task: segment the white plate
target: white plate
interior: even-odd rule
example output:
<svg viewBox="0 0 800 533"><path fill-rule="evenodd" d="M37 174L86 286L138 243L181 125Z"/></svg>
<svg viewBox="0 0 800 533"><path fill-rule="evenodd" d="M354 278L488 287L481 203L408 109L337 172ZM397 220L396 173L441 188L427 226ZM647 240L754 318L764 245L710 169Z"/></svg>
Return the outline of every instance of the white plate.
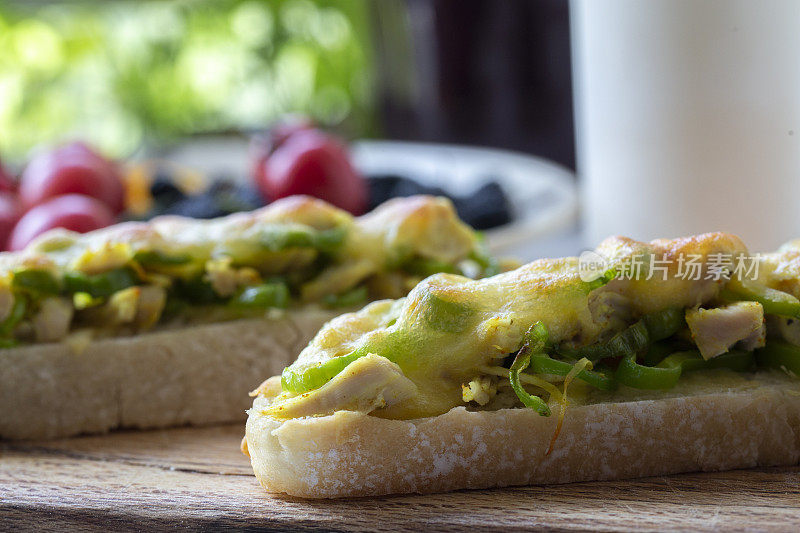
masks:
<svg viewBox="0 0 800 533"><path fill-rule="evenodd" d="M494 149L427 143L384 141L357 141L351 147L355 165L365 174L394 174L411 177L426 184L438 186L455 195L466 194L479 187L489 179L497 181L504 189L510 201L514 217L511 223L485 232L490 250L497 254L507 254L523 248L534 241L571 227L575 222L577 214L577 197L574 174L563 167L543 159L518 153ZM241 139L221 138L201 138L182 145L169 152L167 159L211 175L248 176L248 164L247 143Z"/></svg>
<svg viewBox="0 0 800 533"><path fill-rule="evenodd" d="M513 209L513 219L511 223L485 232L490 250L494 253L504 254L523 247L533 241L573 226L577 215L577 197L574 173L565 168L544 159L503 150L440 144L386 141L358 141L351 146L355 165L366 174L395 174L412 177L425 184L438 186L455 195L467 194L483 185L489 179L497 181L504 189Z"/></svg>

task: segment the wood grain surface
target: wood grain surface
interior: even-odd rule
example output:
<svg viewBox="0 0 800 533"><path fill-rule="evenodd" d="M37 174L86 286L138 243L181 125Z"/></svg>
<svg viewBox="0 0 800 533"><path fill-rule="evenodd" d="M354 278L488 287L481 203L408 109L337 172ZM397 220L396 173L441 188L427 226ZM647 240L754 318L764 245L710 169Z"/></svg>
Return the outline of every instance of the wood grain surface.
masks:
<svg viewBox="0 0 800 533"><path fill-rule="evenodd" d="M800 531L800 467L682 475L617 482L600 482L481 491L468 491L426 496L400 496L350 500L308 501L266 494L253 477L248 460L239 452L242 425L206 428L190 428L143 432L120 432L109 435L42 442L0 442L0 530L158 530L235 528L248 530L339 531L447 531L462 530L499 531L544 529L559 530L727 530Z"/></svg>

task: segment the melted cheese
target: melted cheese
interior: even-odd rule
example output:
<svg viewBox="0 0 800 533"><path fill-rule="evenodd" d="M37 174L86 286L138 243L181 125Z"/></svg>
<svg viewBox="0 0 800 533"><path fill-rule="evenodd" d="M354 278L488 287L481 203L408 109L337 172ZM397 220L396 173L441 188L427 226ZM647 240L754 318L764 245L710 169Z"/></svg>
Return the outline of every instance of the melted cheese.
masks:
<svg viewBox="0 0 800 533"><path fill-rule="evenodd" d="M404 374L418 387L415 395L396 404L373 412L376 416L405 419L439 415L462 403L462 386L480 373L479 368L519 349L524 334L533 323L540 321L547 327L554 342L576 340L586 343L596 340L608 325L608 306L621 301L620 312L636 316L672 307L692 307L713 299L723 282L705 278L708 273L709 257L716 254L743 255L748 251L737 237L719 232L681 239L644 243L621 237L607 239L597 249L615 269L634 258L668 261L667 279L616 279L596 290L579 278L577 258L543 259L490 278L475 280L448 274L438 274L425 279L403 299L372 304L357 312L341 316L324 327L291 367L296 371L357 350L373 352L398 364ZM679 275L678 256L698 255L703 266L699 279L682 279Z"/></svg>
<svg viewBox="0 0 800 533"><path fill-rule="evenodd" d="M258 284L274 275L298 276L302 302L317 302L329 295L341 294L380 274L402 272L403 261L419 258L454 265L469 258L476 251L478 242L474 231L459 220L451 202L444 198L421 196L395 199L358 218L323 201L307 197L295 196L275 202L259 210L208 220L200 220L174 216L159 217L147 222L123 223L84 234L58 229L42 234L21 252L0 253L0 319L7 317L13 302L11 283L15 271L23 269L47 270L59 281L68 271L92 275L129 265L137 269L143 278L168 288L174 279L194 280L201 277L211 282L218 296L229 297L242 287ZM291 234L321 237L328 230L344 239L334 245L282 245ZM134 259L138 252L150 252L184 260L178 263L143 267ZM90 321L91 326L103 327L103 323Z"/></svg>
<svg viewBox="0 0 800 533"><path fill-rule="evenodd" d="M465 259L475 246L475 233L458 218L451 203L448 199L423 196L396 199L385 203L370 213L358 218L325 202L308 197L297 196L277 201L259 210L208 220L201 220L175 216L158 217L148 222L131 222L119 224L84 234L58 229L43 234L22 251L0 254L0 274L19 268L49 268L55 271L77 270L92 274L109 270L126 263L139 251L157 251L169 255L187 255L203 263L210 258L229 255L232 250L259 249L264 233L275 227L304 227L320 230L345 227L347 235L339 256L340 263L367 260L374 271L381 269L398 257L414 255L451 262ZM281 261L280 253L267 260Z"/></svg>

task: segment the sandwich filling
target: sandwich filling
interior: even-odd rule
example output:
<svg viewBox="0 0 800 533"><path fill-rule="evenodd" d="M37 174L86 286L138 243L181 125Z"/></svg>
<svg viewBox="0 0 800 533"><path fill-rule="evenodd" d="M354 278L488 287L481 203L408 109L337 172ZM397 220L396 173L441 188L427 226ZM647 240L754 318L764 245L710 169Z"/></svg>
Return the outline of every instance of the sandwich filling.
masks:
<svg viewBox="0 0 800 533"><path fill-rule="evenodd" d="M458 219L451 203L446 199L420 196L393 200L358 219L322 201L304 197L288 198L251 213L239 213L211 221L165 216L146 223L125 223L82 235L58 229L45 234L21 252L0 254L0 346L9 347L24 343L54 342L79 332L102 336L128 334L152 328L254 316L303 304L317 304L328 307L357 307L370 300L402 297L422 279L438 271L477 277L498 273L498 264L487 255L477 234Z"/></svg>
<svg viewBox="0 0 800 533"><path fill-rule="evenodd" d="M404 298L377 302L329 322L280 378L280 387L269 379L258 392L268 400L259 411L276 418L323 416L339 410L353 410L391 419L411 419L440 415L459 405L474 409L529 408L546 417L557 409L562 419L567 405L593 393L612 396L634 390L665 390L673 387L686 375L773 371L800 375L800 244L791 242L776 253L751 257L741 240L731 234L715 233L680 239L644 243L621 237L606 239L592 255L603 259L602 268L588 277L579 258L543 259L489 278L474 280L455 274L441 273L426 278Z"/></svg>

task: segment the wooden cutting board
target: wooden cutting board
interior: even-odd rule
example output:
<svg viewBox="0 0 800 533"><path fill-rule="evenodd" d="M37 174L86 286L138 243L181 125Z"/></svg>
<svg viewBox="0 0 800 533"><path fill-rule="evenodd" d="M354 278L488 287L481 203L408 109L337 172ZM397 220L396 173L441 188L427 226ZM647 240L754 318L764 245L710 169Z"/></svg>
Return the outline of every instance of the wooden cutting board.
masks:
<svg viewBox="0 0 800 533"><path fill-rule="evenodd" d="M63 530L68 527L92 530L154 530L234 527L273 530L395 531L402 530L449 531L467 529L506 531L524 529L595 530L629 529L644 530L773 530L800 531L800 467L683 475L616 482L602 482L492 490L332 501L308 501L266 494L253 477L249 462L238 450L243 428L239 423L232 426L115 433L109 435L33 443L0 442L0 530Z"/></svg>

